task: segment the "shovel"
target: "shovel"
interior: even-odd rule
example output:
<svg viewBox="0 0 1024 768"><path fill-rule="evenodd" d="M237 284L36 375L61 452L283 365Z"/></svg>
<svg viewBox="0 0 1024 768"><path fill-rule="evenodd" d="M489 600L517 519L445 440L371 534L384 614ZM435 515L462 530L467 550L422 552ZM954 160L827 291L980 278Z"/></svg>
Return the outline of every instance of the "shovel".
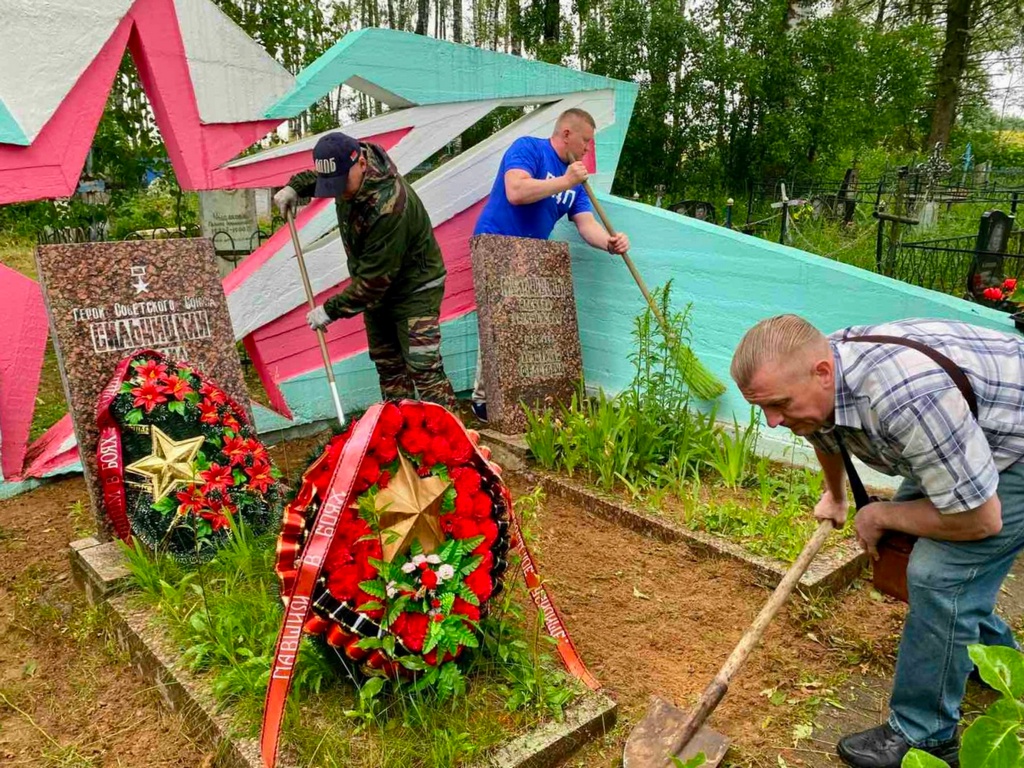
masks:
<svg viewBox="0 0 1024 768"><path fill-rule="evenodd" d="M768 626L786 601L831 532L833 524L829 519L821 522L815 532L720 670L701 696L696 708L690 714L657 697L652 697L652 706L630 734L624 747L623 768L664 768L672 764L671 757L675 757L684 763L702 753L705 759L701 768L715 768L722 760L729 745L728 738L702 725L725 696L731 679L759 643Z"/></svg>

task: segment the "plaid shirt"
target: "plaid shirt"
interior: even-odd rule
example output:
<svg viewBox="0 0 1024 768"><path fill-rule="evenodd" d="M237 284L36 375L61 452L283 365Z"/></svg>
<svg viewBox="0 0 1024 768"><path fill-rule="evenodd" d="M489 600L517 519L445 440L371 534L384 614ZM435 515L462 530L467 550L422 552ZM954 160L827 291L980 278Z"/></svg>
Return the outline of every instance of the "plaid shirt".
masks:
<svg viewBox="0 0 1024 768"><path fill-rule="evenodd" d="M996 494L999 473L1024 457L1024 338L953 321L915 319L870 326L854 326L830 335L835 365L835 425L807 437L811 444L827 453L839 453L835 432L840 432L849 451L880 472L911 479L943 514L972 510ZM898 336L918 340L949 358L965 372L976 394L979 414L976 422L955 383L943 369L921 352L895 344L841 341L845 338L870 334Z"/></svg>

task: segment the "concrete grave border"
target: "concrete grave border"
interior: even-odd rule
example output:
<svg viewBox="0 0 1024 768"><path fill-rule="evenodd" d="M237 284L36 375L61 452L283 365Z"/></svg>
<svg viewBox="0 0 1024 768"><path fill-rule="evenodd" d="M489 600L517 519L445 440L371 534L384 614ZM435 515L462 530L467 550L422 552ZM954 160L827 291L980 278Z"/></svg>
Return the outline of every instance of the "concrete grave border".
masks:
<svg viewBox="0 0 1024 768"><path fill-rule="evenodd" d="M481 442L491 448L494 460L507 471L541 487L549 495L577 504L598 517L646 536L667 543L684 543L696 550L734 559L751 567L771 586L776 586L788 570L788 564L776 559L753 554L723 537L688 529L629 504L588 484L540 469L533 464L524 435L506 435L490 430L481 430ZM860 576L868 562L867 556L853 541L843 541L817 556L798 584L806 591L824 593L837 593Z"/></svg>
<svg viewBox="0 0 1024 768"><path fill-rule="evenodd" d="M202 681L177 663L178 653L162 635L150 625L151 614L130 606L131 577L116 542L101 543L92 537L70 543L71 574L91 604L106 608L119 647L129 654L132 666L141 677L155 686L168 709L181 713L189 729L216 751L213 765L219 768L263 768L258 740L234 737L229 715L218 712L213 698ZM616 722L618 704L604 693L588 691L566 710L563 722L545 723L498 746L492 754L472 768L545 768L569 756L580 747L610 731ZM295 768L297 764L284 749L278 768Z"/></svg>

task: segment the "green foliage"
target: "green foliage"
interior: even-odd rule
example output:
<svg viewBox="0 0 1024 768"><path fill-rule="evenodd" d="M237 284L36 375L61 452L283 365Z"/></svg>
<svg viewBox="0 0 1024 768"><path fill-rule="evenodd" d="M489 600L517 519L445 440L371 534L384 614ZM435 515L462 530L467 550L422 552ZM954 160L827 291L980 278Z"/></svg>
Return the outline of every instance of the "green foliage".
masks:
<svg viewBox="0 0 1024 768"><path fill-rule="evenodd" d="M1021 739L1024 734L1024 654L1013 648L975 644L968 647L970 658L977 667L984 682L1000 693L1000 698L970 724L962 735L959 757L961 768L1010 768L1021 765L1024 755ZM907 753L902 763L903 768L944 768L945 762L916 748Z"/></svg>
<svg viewBox="0 0 1024 768"><path fill-rule="evenodd" d="M698 752L697 754L685 761L678 757L674 756L670 758L673 768L700 768L706 761L706 755L702 752Z"/></svg>

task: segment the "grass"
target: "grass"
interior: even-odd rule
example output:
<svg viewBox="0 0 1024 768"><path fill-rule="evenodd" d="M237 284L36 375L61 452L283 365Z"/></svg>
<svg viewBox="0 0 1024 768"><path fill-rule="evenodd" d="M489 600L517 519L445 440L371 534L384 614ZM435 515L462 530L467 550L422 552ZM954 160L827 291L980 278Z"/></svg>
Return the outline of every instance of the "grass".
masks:
<svg viewBox="0 0 1024 768"><path fill-rule="evenodd" d="M304 638L285 721L284 741L297 752L301 765L397 768L464 765L477 759L493 746L546 720L558 717L581 688L558 667L536 613L523 607L528 603L520 576L513 567L505 576L506 592L492 604L492 615L482 622L482 648L465 656L448 680L452 688L416 690L414 685L364 677L345 657L327 644ZM182 649L182 663L205 679L220 706L230 709L240 735L255 736L259 728L271 659L282 614L274 571L275 543L272 537L254 538L241 528L210 564L189 571L167 557L154 558L142 548L126 550L139 594L137 599L154 611L160 625Z"/></svg>
<svg viewBox="0 0 1024 768"><path fill-rule="evenodd" d="M593 399L580 392L558 409L528 410L526 440L536 461L547 469L582 478L608 491L619 491L658 514L678 520L690 528L726 536L754 553L793 562L816 526L810 512L822 492L820 473L808 469L781 465L755 456L759 430L752 410L747 427L735 422L731 431L715 420L715 412L698 409L648 308L634 322L633 381L620 395L611 398L600 391ZM686 333L688 311L669 313L664 291L661 295L670 324Z"/></svg>

